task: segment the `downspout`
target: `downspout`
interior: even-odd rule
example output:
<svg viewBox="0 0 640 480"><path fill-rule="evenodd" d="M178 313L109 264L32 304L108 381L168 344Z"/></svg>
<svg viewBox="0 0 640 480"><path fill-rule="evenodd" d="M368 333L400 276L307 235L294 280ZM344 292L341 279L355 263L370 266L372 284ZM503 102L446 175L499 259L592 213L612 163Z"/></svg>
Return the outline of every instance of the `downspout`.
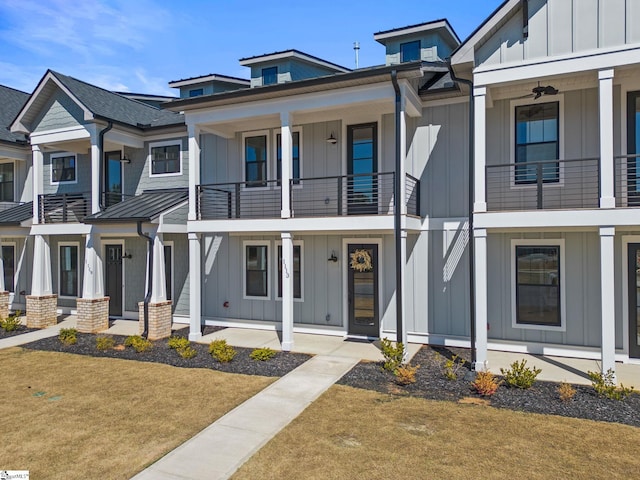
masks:
<svg viewBox="0 0 640 480"><path fill-rule="evenodd" d="M153 283L153 240L150 236L143 233L142 230L142 221L137 221L137 232L139 236L147 240L148 245L147 250L148 269L147 290L144 300L143 312L144 320L144 330L141 337L148 338L149 322L149 312L148 307L152 293Z"/></svg>
<svg viewBox="0 0 640 480"><path fill-rule="evenodd" d="M98 142L99 160L99 170L98 174L99 182L99 207L100 211L104 211L104 202L102 192L103 187L104 155L104 135L108 132L113 128L113 122L109 120L107 127L100 131L99 136Z"/></svg>
<svg viewBox="0 0 640 480"><path fill-rule="evenodd" d="M396 316L397 342L401 342L403 338L403 311L402 294L403 282L401 265L403 260L402 256L401 237L401 205L399 205L400 191L402 183L401 172L401 144L400 140L401 128L401 94L397 79L397 72L394 68L391 73L391 79L395 93L395 164L394 187L394 227L395 249L396 273Z"/></svg>
<svg viewBox="0 0 640 480"><path fill-rule="evenodd" d="M476 349L476 320L475 307L476 303L475 288L475 272L474 233L474 146L474 131L475 127L474 120L474 116L475 112L474 107L473 82L456 76L451 64L451 58L447 64L452 80L465 84L469 87L469 130L468 137L469 141L468 192L468 203L469 223L468 227L469 275L470 309L470 326L471 360L472 368L474 368L477 360Z"/></svg>

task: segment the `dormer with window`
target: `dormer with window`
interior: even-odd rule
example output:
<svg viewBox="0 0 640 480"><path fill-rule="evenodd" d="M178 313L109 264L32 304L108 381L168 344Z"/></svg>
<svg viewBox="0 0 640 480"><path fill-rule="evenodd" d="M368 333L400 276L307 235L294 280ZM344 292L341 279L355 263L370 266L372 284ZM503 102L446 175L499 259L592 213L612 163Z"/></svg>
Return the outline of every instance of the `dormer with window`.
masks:
<svg viewBox="0 0 640 480"><path fill-rule="evenodd" d="M251 67L251 87L255 87L272 85L342 73L350 72L349 69L296 50L289 50L240 59L240 65Z"/></svg>
<svg viewBox="0 0 640 480"><path fill-rule="evenodd" d="M250 84L249 80L217 74L210 74L208 75L173 81L169 83L170 88L180 88L180 98L191 98L199 96L208 95L247 88Z"/></svg>
<svg viewBox="0 0 640 480"><path fill-rule="evenodd" d="M431 22L374 33L374 39L386 47L386 65L391 65L416 61L433 62L445 61L461 42L449 24L447 20L439 20Z"/></svg>

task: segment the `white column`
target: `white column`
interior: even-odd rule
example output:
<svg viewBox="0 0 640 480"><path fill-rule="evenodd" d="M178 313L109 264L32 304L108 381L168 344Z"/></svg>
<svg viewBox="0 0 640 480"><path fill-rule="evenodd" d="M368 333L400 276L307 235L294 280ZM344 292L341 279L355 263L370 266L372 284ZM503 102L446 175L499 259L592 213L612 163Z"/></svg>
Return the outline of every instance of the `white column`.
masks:
<svg viewBox="0 0 640 480"><path fill-rule="evenodd" d="M100 192L101 188L100 183L100 168L101 164L100 159L100 150L97 141L97 134L93 133L91 137L91 209L92 213L96 213L100 211Z"/></svg>
<svg viewBox="0 0 640 480"><path fill-rule="evenodd" d="M85 257L83 279L83 285L82 298L87 299L96 299L104 297L104 278L103 261L101 249L101 239L99 233L91 233L86 235L85 244Z"/></svg>
<svg viewBox="0 0 640 480"><path fill-rule="evenodd" d="M601 355L601 364L602 372L604 373L611 368L615 373L615 273L614 268L615 262L614 245L615 227L600 227L600 257L601 279L601 322L602 332Z"/></svg>
<svg viewBox="0 0 640 480"><path fill-rule="evenodd" d="M150 303L155 303L164 302L167 300L166 293L166 277L165 266L164 247L163 234L155 234L153 248L153 268L152 291Z"/></svg>
<svg viewBox="0 0 640 480"><path fill-rule="evenodd" d="M282 344L281 346L283 351L291 351L294 343L293 336L293 313L294 281L293 277L294 273L293 268L293 238L291 233L281 232L282 246Z"/></svg>
<svg viewBox="0 0 640 480"><path fill-rule="evenodd" d="M39 146L40 145L32 145L32 159L33 165L32 169L33 173L33 224L39 224L39 195L43 193L43 154Z"/></svg>
<svg viewBox="0 0 640 480"><path fill-rule="evenodd" d="M36 235L34 239L34 248L33 269L31 295L35 296L52 295L52 282L51 261L49 240L48 236Z"/></svg>
<svg viewBox="0 0 640 480"><path fill-rule="evenodd" d="M600 173L601 187L600 208L615 208L614 183L614 154L613 111L613 85L614 69L599 70L599 113L600 135L600 160L601 169Z"/></svg>
<svg viewBox="0 0 640 480"><path fill-rule="evenodd" d="M201 164L200 159L201 155L200 144L200 130L196 125L188 124L188 133L189 163L189 205L188 220L197 220L197 210L196 206L197 192L197 185L199 185L201 181Z"/></svg>
<svg viewBox="0 0 640 480"><path fill-rule="evenodd" d="M483 212L487 211L486 195L486 186L485 182L486 176L486 94L487 90L485 86L474 87L474 172L468 172L474 175L474 212Z"/></svg>
<svg viewBox="0 0 640 480"><path fill-rule="evenodd" d="M281 213L281 218L290 218L292 215L290 201L290 181L292 177L293 169L293 143L291 127L292 117L289 112L281 112L281 196L282 194L281 202L282 206Z"/></svg>
<svg viewBox="0 0 640 480"><path fill-rule="evenodd" d="M406 281L407 246L407 231L403 229L401 232L401 261L400 266L402 282L401 296L402 306L402 338L397 340L402 342L405 347L405 357L407 354L406 348L408 345L407 318L408 311L406 297L406 286L411 283Z"/></svg>
<svg viewBox="0 0 640 480"><path fill-rule="evenodd" d="M405 99L403 96L400 117L400 172L397 173L400 175L400 189L398 198L400 203L400 212L403 216L407 214L406 197L407 194L406 189L406 156L407 148L405 103Z"/></svg>
<svg viewBox="0 0 640 480"><path fill-rule="evenodd" d="M488 279L487 268L487 233L486 229L477 229L473 231L474 237L475 285L475 315L476 337L476 362L473 368L476 371L483 371L487 369L488 343L487 327L488 309L488 294L487 283Z"/></svg>
<svg viewBox="0 0 640 480"><path fill-rule="evenodd" d="M2 292L7 291L4 279L4 264L2 254L2 239L0 236L0 292Z"/></svg>
<svg viewBox="0 0 640 480"><path fill-rule="evenodd" d="M203 294L201 278L202 276L201 250L201 238L199 234L193 233L188 233L189 243L189 266L190 304L190 327L189 340L194 341L200 340L202 336L201 327L201 299Z"/></svg>

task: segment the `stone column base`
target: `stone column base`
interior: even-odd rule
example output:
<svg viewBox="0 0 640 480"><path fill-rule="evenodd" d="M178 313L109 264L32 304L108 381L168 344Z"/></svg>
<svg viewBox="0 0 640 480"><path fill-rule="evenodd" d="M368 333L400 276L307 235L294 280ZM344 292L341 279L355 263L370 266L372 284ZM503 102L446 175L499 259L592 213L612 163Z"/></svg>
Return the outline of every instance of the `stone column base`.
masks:
<svg viewBox="0 0 640 480"><path fill-rule="evenodd" d="M9 315L9 297L10 293L7 291L0 291L0 319L6 319Z"/></svg>
<svg viewBox="0 0 640 480"><path fill-rule="evenodd" d="M171 335L172 317L172 301L164 301L166 302L152 303L148 305L149 318L148 335L148 340L155 340L169 337ZM144 330L144 302L139 302L139 333L142 334Z"/></svg>
<svg viewBox="0 0 640 480"><path fill-rule="evenodd" d="M36 296L28 295L26 298L26 307L27 311L26 315L28 328L44 328L58 324L57 323L57 297L56 293L51 295Z"/></svg>
<svg viewBox="0 0 640 480"><path fill-rule="evenodd" d="M77 330L82 333L94 333L109 329L109 297L91 299L77 298Z"/></svg>

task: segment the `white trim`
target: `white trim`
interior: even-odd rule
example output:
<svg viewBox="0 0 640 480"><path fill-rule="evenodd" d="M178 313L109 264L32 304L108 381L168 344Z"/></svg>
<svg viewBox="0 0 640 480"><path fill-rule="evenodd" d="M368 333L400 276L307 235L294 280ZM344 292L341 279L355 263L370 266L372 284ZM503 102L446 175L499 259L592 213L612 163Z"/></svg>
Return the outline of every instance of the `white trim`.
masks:
<svg viewBox="0 0 640 480"><path fill-rule="evenodd" d="M523 329L549 331L561 332L565 332L567 320L566 313L566 289L565 248L565 239L511 239L510 259L511 273L511 281L510 285L511 293L511 327L515 329ZM561 325L558 327L554 326L521 324L517 323L517 315L516 292L517 288L516 259L516 246L559 246L560 266L560 319Z"/></svg>
<svg viewBox="0 0 640 480"><path fill-rule="evenodd" d="M148 159L149 178L156 178L177 176L181 176L183 173L183 144L182 139L176 139L172 140L169 140L158 142L149 143L148 156L147 161ZM173 146L178 144L179 148L179 165L180 167L178 172L167 173L163 173L153 174L153 164L152 149L158 147Z"/></svg>
<svg viewBox="0 0 640 480"><path fill-rule="evenodd" d="M106 264L108 260L106 253L107 245L120 245L122 249L122 255L126 255L125 243L125 239L113 239L101 237L102 249L102 256L104 264L104 286L105 290L103 294L107 295L106 289L107 287L107 277L106 279L107 271ZM125 303L126 301L125 296L126 292L125 283L126 276L125 271L126 264L125 259L122 259L122 277L121 281L122 289L121 295L122 301L121 309L122 313L121 318L127 318L125 310Z"/></svg>
<svg viewBox="0 0 640 480"><path fill-rule="evenodd" d="M62 241L57 243L57 256L58 278L57 284L58 298L65 299L75 299L81 297L80 284L80 242L76 241ZM61 275L62 271L61 264L61 247L67 246L75 246L77 250L76 253L76 295L63 295L59 292L61 292Z"/></svg>
<svg viewBox="0 0 640 480"><path fill-rule="evenodd" d="M271 153L271 131L267 129L264 130L250 131L242 133L241 146L240 146L242 154L242 188L244 189L248 188L252 191L270 190L272 185L269 183L271 178L271 165L272 160L269 157ZM246 146L245 142L247 138L257 137L261 137L264 136L266 141L265 152L267 156L266 161L266 176L264 180L267 184L263 187L247 187L246 182L247 182L246 175Z"/></svg>
<svg viewBox="0 0 640 480"><path fill-rule="evenodd" d="M59 152L55 153L52 153L49 155L50 185L61 185L78 184L78 159L76 153L70 152ZM63 158L66 157L74 157L74 181L60 181L56 182L53 178L53 167L54 159L59 158Z"/></svg>
<svg viewBox="0 0 640 480"><path fill-rule="evenodd" d="M5 246L13 246L13 267L14 269L12 291L8 289L5 282L5 291L9 291L11 295L15 295L17 286L16 284L18 269L18 263L16 262L17 246L17 241L5 241L4 238L0 244L0 256L1 254L1 248ZM5 267L3 261L3 274Z"/></svg>
<svg viewBox="0 0 640 480"><path fill-rule="evenodd" d="M176 302L175 295L175 287L174 283L175 273L175 248L173 240L163 240L163 247L171 247L171 271L170 286L171 290L170 295L174 306ZM166 254L165 256L165 266L166 264ZM165 269L165 279L166 277L166 267ZM167 292L167 297L169 296L169 292Z"/></svg>
<svg viewBox="0 0 640 480"><path fill-rule="evenodd" d="M291 134L295 133L299 133L299 144L298 148L299 164L299 178L300 180L298 184L293 184L293 188L298 189L302 188L302 179L304 178L303 171L303 130L302 126L291 127ZM281 135L281 128L275 128L273 131L273 145L272 149L273 157L273 170L274 180L278 181L277 174L278 157L277 154L278 144L277 139L278 135ZM276 182L273 188L280 189L282 185L278 186ZM291 178L293 181L293 163L292 161ZM244 148L244 139L243 141L243 150Z"/></svg>
<svg viewBox="0 0 640 480"><path fill-rule="evenodd" d="M305 294L304 285L304 240L293 240L293 246L300 246L300 267L301 289L301 297L299 298L294 297L294 302L304 303L304 292ZM276 301L282 301L282 296L279 296L277 287L278 283L278 268L274 268L275 278L274 286L275 298ZM278 265L278 247L282 248L282 241L276 239L274 249L274 259L273 266Z"/></svg>
<svg viewBox="0 0 640 480"><path fill-rule="evenodd" d="M12 183L13 181L13 196L12 200L8 201L0 201L0 205L4 203L15 203L17 198L19 198L18 191L18 183L16 177L16 161L11 159L1 159L0 164L10 164L13 166L13 170L12 174L13 178ZM24 185L26 187L26 181Z"/></svg>
<svg viewBox="0 0 640 480"><path fill-rule="evenodd" d="M243 260L242 265L242 289L243 299L248 300L258 300L267 301L271 300L271 283L270 279L272 275L270 270L271 270L270 258L271 240L243 240L242 245L242 256ZM267 285L267 296L249 296L246 292L246 278L247 268L246 247L248 246L263 246L267 247L266 256L265 258L267 263L266 275Z"/></svg>

